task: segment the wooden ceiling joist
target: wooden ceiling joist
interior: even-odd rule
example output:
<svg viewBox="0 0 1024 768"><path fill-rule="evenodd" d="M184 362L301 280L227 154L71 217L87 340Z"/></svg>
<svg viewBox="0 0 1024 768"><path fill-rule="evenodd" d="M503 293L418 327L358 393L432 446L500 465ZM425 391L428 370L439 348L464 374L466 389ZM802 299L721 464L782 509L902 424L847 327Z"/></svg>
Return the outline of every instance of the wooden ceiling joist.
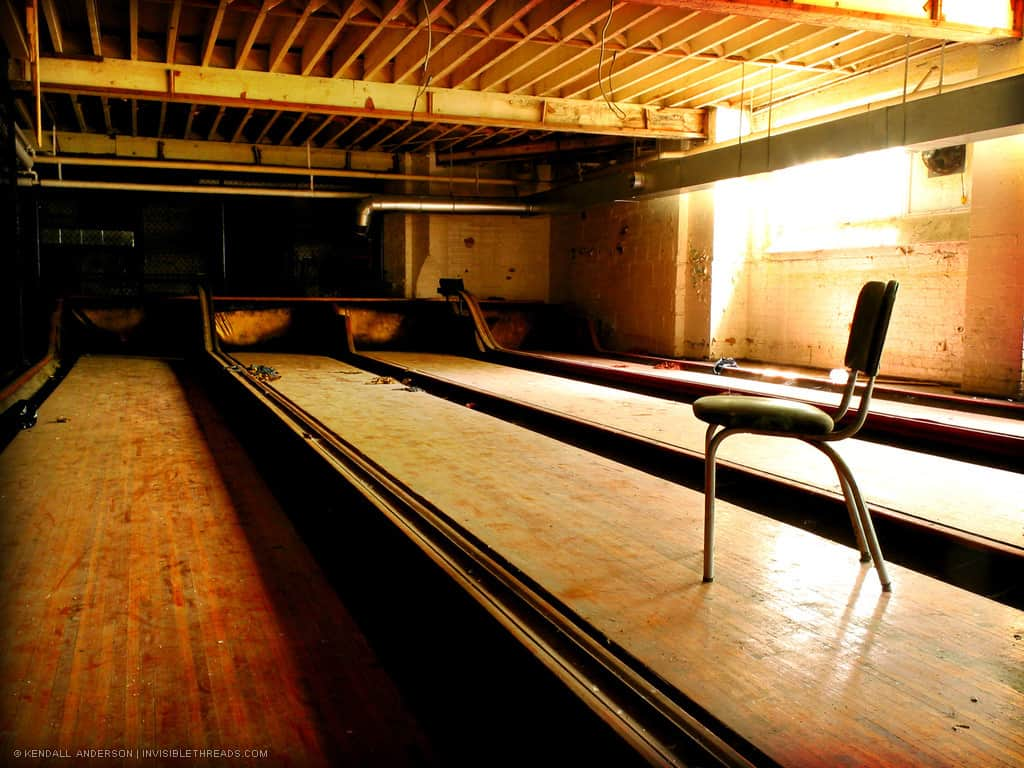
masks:
<svg viewBox="0 0 1024 768"><path fill-rule="evenodd" d="M27 61L31 58L31 48L26 27L26 14L20 4L15 4L14 0L0 0L0 33L10 55L16 59Z"/></svg>

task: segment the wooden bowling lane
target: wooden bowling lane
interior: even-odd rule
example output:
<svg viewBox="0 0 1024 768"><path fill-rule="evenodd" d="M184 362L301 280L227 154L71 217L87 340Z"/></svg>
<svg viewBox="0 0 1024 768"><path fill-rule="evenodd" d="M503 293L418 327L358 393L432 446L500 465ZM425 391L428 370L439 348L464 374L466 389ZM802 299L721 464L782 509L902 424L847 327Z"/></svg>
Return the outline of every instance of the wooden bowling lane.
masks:
<svg viewBox="0 0 1024 768"><path fill-rule="evenodd" d="M1024 550L1024 478L1022 474L855 439L839 442L836 447L849 463L868 503ZM394 364L414 374L421 373L604 426L648 440L703 455L705 425L694 417L689 404L614 388L486 362L470 358L428 353L387 351L361 353L366 357ZM738 434L721 444L720 459L813 487L839 493L838 481L827 458L814 449L795 440Z"/></svg>
<svg viewBox="0 0 1024 768"><path fill-rule="evenodd" d="M916 403L906 385L898 390L900 397L887 396L885 384L876 384L876 392L872 402L872 412L909 419L933 422L940 425L960 427L988 434L1024 438L1024 420L1019 403L1003 403L1004 416L992 415L1001 405L999 400L962 396L945 400L957 402L958 408L942 407L929 403L942 402L943 398L930 398L924 390ZM761 374L758 378L730 376L727 368L722 376L698 371L656 367L650 363L590 355L545 352L536 354L589 367L630 371L669 380L688 380L713 388L762 395L806 400L819 405L834 405L838 398L828 390L795 384L801 377L797 374L787 375L787 371L765 367L758 368Z"/></svg>
<svg viewBox="0 0 1024 768"><path fill-rule="evenodd" d="M968 398L956 398L957 408L946 408L933 398L921 398L929 403L876 396L872 401L871 413L859 437L979 464L1024 473L1024 421L1020 404L1008 403L1003 407L996 401L988 401L973 410L967 404ZM719 376L697 371L655 367L651 364L613 358L577 354L497 351L488 351L488 359L498 363L687 402L701 396L725 391L790 398L826 407L835 406L840 397L827 387L793 386L781 371L779 376L754 378L727 374Z"/></svg>
<svg viewBox="0 0 1024 768"><path fill-rule="evenodd" d="M888 766L1015 766L1024 759L1024 613L893 565L894 592L882 593L871 567L858 564L855 551L727 503L720 505L716 582L701 583L702 494L447 401L325 357L237 352L239 363L275 367L281 377L269 385L496 551L629 658L640 660L665 687L692 701L719 728L741 735L772 763L788 766L883 765Z"/></svg>
<svg viewBox="0 0 1024 768"><path fill-rule="evenodd" d="M431 748L398 691L251 463L192 379L163 360L85 356L41 408L38 425L19 434L0 456L0 763L7 765L103 765L418 766L434 764ZM132 760L12 759L15 750L96 749L137 749ZM141 749L197 750L189 757L143 759ZM256 755L226 758L209 750L257 750Z"/></svg>

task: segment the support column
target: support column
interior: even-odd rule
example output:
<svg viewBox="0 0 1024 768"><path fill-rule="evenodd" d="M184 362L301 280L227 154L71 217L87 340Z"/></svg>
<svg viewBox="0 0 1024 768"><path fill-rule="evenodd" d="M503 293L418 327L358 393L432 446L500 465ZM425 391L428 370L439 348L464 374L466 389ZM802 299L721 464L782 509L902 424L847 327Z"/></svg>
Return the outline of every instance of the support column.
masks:
<svg viewBox="0 0 1024 768"><path fill-rule="evenodd" d="M964 373L962 387L965 391L1004 397L1024 398L1024 235L1024 135L1018 134L976 143L973 147L971 216L966 289ZM1018 41L997 46L980 46L978 63L979 75L988 75L1024 66L1024 44Z"/></svg>
<svg viewBox="0 0 1024 768"><path fill-rule="evenodd" d="M972 200L966 294L964 372L962 389L967 392L1003 397L1020 397L1024 396L1024 263L1024 157L1024 135L1016 135L974 144L972 164Z"/></svg>
<svg viewBox="0 0 1024 768"><path fill-rule="evenodd" d="M677 274L677 333L676 354L693 359L705 359L710 355L712 267L715 235L714 196L713 188L680 195L680 239Z"/></svg>

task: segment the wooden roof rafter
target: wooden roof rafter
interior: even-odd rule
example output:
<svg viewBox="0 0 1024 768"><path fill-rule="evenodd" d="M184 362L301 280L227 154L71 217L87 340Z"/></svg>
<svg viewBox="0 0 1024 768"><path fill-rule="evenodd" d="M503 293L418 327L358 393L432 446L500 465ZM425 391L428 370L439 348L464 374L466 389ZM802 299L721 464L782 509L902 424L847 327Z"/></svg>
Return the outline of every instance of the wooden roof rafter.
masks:
<svg viewBox="0 0 1024 768"><path fill-rule="evenodd" d="M482 32L474 42L471 37L458 41L447 50L445 63L433 73L434 82L439 82L450 76L451 80L450 87L456 87L464 83L469 77L461 73L473 69L475 60L483 57L482 50L505 30L514 27L515 23L546 1L544 0L525 0L518 4L508 2L492 6L489 14L480 16L480 22L477 26ZM475 31L471 26L466 32Z"/></svg>
<svg viewBox="0 0 1024 768"><path fill-rule="evenodd" d="M422 70L427 78L433 78L433 74L429 70L429 57L436 57L449 44L458 40L469 31L475 28L487 30L485 22L487 12L498 0L482 0L460 21L452 16L450 20L450 29L437 36L436 40L424 39L418 47L409 46L396 56L395 69L392 82L401 83L411 79L416 72ZM435 31L428 25L425 30L433 37ZM446 18L452 14L445 8ZM420 34L419 38L426 38L427 34Z"/></svg>
<svg viewBox="0 0 1024 768"><path fill-rule="evenodd" d="M557 92L558 84L540 84L542 80L553 79L558 71L572 68L575 75L580 59L591 58L595 69L604 52L604 64L611 64L613 51L609 47L609 42L613 45L616 52L625 50L627 45L622 37L636 26L657 15L661 9L637 9L627 6L622 13L610 15L608 33L602 38L601 33L597 33L597 39L588 47L562 46L556 48L555 62L533 68L522 76L511 77L507 93L521 93L525 92L551 94ZM599 45L602 50L594 50L594 45Z"/></svg>
<svg viewBox="0 0 1024 768"><path fill-rule="evenodd" d="M559 11L512 44L501 54L485 63L474 77L479 77L481 91L494 91L516 74L531 66L542 66L537 56L546 57L563 41L570 39L608 15L608 8L582 2L565 3ZM535 49L535 41L543 40L542 33L551 30L557 30L550 43L542 46L540 51Z"/></svg>
<svg viewBox="0 0 1024 768"><path fill-rule="evenodd" d="M377 39L382 34L388 29L388 21L395 16L401 14L413 0L396 0L394 5L387 13L377 9L378 22L373 25L368 31L353 31L349 34L342 32L335 46L331 52L332 61L331 68L331 76L335 78L342 77ZM362 5L370 6L365 0ZM358 76L362 78L362 71Z"/></svg>
<svg viewBox="0 0 1024 768"><path fill-rule="evenodd" d="M652 50L662 47L661 38L669 30L682 25L696 13L666 21L661 15L664 9L654 8L654 13L645 13L631 24L629 29L624 31L625 40L618 44L605 41L603 63L600 49L586 51L571 60L572 67L563 64L549 71L543 78L545 82L539 83L535 91L539 95L555 95L565 98L574 98L591 86L598 89L597 72L602 63L611 64L613 56L622 56L648 48ZM566 90L571 84L585 79L589 86L574 91ZM579 62L584 57L587 62ZM559 70L568 70L560 74Z"/></svg>
<svg viewBox="0 0 1024 768"><path fill-rule="evenodd" d="M757 79L774 78L776 84L780 85L789 77L795 77L798 70L803 78L814 68L806 67L796 70L790 68L793 63L823 50L833 50L851 41L860 41L866 39L867 33L856 31L850 31L837 38L825 30L820 30L810 35L801 37L801 43L815 36L819 36L823 39L812 47L795 50L787 57L781 55L793 45L782 40L767 56L763 55L756 60L760 66L754 66L747 70L751 62L740 55L734 63L740 67L740 82L749 75L753 84ZM694 92L696 88L714 79L719 73L712 72L709 76L699 79L689 79L681 86L659 95L666 103L708 103L708 95L719 89L714 89ZM826 76L835 74L835 68L830 67L822 74ZM774 71L777 68L787 73L775 78ZM869 45L875 42L875 38L867 38L865 45ZM712 102L727 101L731 99L714 98ZM698 68L691 75L703 68ZM730 82L737 82L735 77ZM678 96L675 102L670 101ZM773 62L773 57L779 57ZM730 71L736 71L734 66Z"/></svg>

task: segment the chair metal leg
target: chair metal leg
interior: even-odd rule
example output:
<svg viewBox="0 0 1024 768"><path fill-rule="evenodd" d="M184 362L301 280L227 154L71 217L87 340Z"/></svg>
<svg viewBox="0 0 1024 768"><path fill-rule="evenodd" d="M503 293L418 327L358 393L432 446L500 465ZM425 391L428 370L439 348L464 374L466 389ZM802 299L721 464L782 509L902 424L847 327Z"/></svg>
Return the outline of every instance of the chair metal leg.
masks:
<svg viewBox="0 0 1024 768"><path fill-rule="evenodd" d="M887 592L891 591L891 583L870 514L864 502L863 498L850 469L846 463L836 451L826 444L822 443L815 443L832 461L840 478L840 482L844 489L844 495L848 494L853 498L860 524L854 526L856 532L861 529L880 581L883 591Z"/></svg>
<svg viewBox="0 0 1024 768"><path fill-rule="evenodd" d="M716 435L718 425L710 424L706 432L705 445L705 481L704 494L705 506L703 582L712 582L714 578L715 513L716 475L716 455L719 444L729 434L729 430L723 430Z"/></svg>
<svg viewBox="0 0 1024 768"><path fill-rule="evenodd" d="M853 491L843 474L837 470L837 475L839 479L857 544L860 554L860 560L862 563L871 562L871 557L866 542L862 524L860 518L859 508Z"/></svg>

